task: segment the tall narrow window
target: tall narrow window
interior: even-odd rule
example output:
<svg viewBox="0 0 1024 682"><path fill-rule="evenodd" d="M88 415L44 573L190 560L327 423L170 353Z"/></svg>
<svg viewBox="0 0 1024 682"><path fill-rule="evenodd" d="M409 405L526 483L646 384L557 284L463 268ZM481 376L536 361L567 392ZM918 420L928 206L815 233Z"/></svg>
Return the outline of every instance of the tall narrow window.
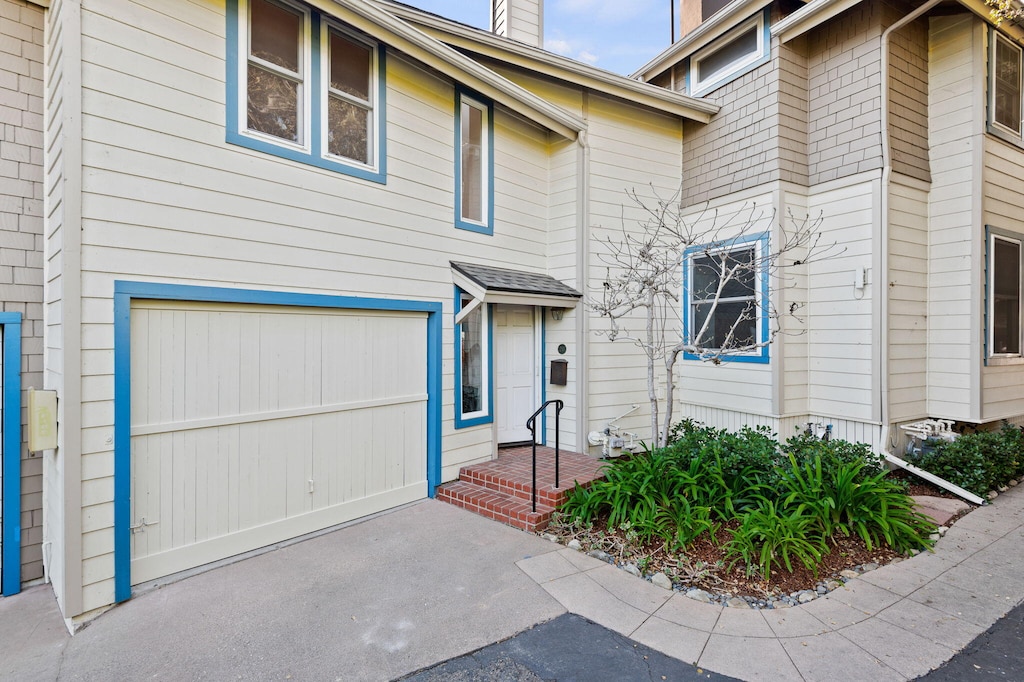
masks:
<svg viewBox="0 0 1024 682"><path fill-rule="evenodd" d="M994 356L1017 355L1021 354L1021 241L992 234L990 238L989 273L989 354Z"/></svg>
<svg viewBox="0 0 1024 682"><path fill-rule="evenodd" d="M373 52L371 47L332 28L328 33L329 57L327 146L329 154L364 163L372 163L371 152L372 132Z"/></svg>
<svg viewBox="0 0 1024 682"><path fill-rule="evenodd" d="M486 423L490 423L490 349L488 309L487 305L481 303L465 316L456 327L456 352L458 356L456 415L456 428ZM473 303L473 299L460 292L457 299L457 312Z"/></svg>
<svg viewBox="0 0 1024 682"><path fill-rule="evenodd" d="M491 107L460 92L457 101L457 151L458 155L456 176L457 186L457 207L456 226L480 232L490 233L493 224L491 215L492 141Z"/></svg>
<svg viewBox="0 0 1024 682"><path fill-rule="evenodd" d="M1018 135L1021 134L1021 115L1022 93L1021 81L1022 71L1022 49L999 33L993 32L994 39L991 60L991 90L990 115L994 123Z"/></svg>
<svg viewBox="0 0 1024 682"><path fill-rule="evenodd" d="M304 79L303 41L306 16L297 10L264 0L250 0L250 24L247 78L247 129L292 142L303 143L302 110Z"/></svg>

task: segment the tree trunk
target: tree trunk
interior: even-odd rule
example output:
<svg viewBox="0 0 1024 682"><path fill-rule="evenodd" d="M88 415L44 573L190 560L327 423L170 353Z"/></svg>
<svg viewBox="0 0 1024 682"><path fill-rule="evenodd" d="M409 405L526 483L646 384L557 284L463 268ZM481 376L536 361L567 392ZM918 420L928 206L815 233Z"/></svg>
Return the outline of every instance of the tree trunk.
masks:
<svg viewBox="0 0 1024 682"><path fill-rule="evenodd" d="M659 432L659 417L658 402L656 388L654 346L655 291L653 287L647 290L646 348L648 377L647 376L648 394L651 407L651 436L654 441L653 448L661 447Z"/></svg>

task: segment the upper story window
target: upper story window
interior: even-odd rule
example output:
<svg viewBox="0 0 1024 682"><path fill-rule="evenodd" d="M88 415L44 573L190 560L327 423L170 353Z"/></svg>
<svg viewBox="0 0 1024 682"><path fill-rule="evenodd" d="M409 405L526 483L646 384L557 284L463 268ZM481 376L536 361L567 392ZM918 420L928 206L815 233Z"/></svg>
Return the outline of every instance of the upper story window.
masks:
<svg viewBox="0 0 1024 682"><path fill-rule="evenodd" d="M724 359L752 362L767 362L767 321L765 311L767 292L767 275L761 262L766 238L760 237L753 240L731 241L720 244L691 247L684 254L683 266L684 288L683 335L687 343L713 354L722 353ZM697 360L701 355L686 353L684 357Z"/></svg>
<svg viewBox="0 0 1024 682"><path fill-rule="evenodd" d="M688 82L689 93L693 96L702 96L768 61L770 43L768 35L767 9L745 22L708 46L692 55L690 59Z"/></svg>
<svg viewBox="0 0 1024 682"><path fill-rule="evenodd" d="M455 176L456 184L456 227L486 234L493 234L493 106L458 90L456 97L456 136L455 147L457 156Z"/></svg>
<svg viewBox="0 0 1024 682"><path fill-rule="evenodd" d="M1011 134L1017 139L1021 138L1022 129L1021 125L1022 85L1022 48L998 32L992 31L991 49L990 54L989 116L991 127L998 131Z"/></svg>
<svg viewBox="0 0 1024 682"><path fill-rule="evenodd" d="M1022 257L1021 240L1005 234L997 234L990 229L988 248L987 342L989 358L1019 357L1021 353L1021 311Z"/></svg>
<svg viewBox="0 0 1024 682"><path fill-rule="evenodd" d="M228 0L227 141L304 163L379 182L386 180L384 129L384 46L303 5L279 0Z"/></svg>

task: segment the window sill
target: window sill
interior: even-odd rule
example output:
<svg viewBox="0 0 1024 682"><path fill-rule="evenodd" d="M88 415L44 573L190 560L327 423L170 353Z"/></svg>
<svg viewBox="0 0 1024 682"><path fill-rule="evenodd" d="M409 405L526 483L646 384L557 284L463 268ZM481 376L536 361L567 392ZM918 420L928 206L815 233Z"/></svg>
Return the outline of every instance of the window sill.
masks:
<svg viewBox="0 0 1024 682"><path fill-rule="evenodd" d="M366 166L351 165L326 158L316 156L302 149L278 144L241 133L229 130L225 138L228 143L311 166L381 184L386 184L386 173L383 167L378 169Z"/></svg>
<svg viewBox="0 0 1024 682"><path fill-rule="evenodd" d="M1024 140L1019 136L1013 134L998 126L988 123L986 127L986 131L989 135L1009 144L1019 149L1024 150Z"/></svg>
<svg viewBox="0 0 1024 682"><path fill-rule="evenodd" d="M768 364L771 358L766 354L747 354L741 355L737 354L735 355L722 355L719 359L723 364L728 363ZM688 353L683 353L683 359L686 360L704 362L710 361L703 359L696 355Z"/></svg>
<svg viewBox="0 0 1024 682"><path fill-rule="evenodd" d="M456 415L454 427L457 429L465 428L489 424L493 423L493 417L490 415L481 416L465 419L458 415Z"/></svg>
<svg viewBox="0 0 1024 682"><path fill-rule="evenodd" d="M1015 366L1024 365L1024 357L1020 356L998 356L996 357L991 357L987 358L986 363L987 366Z"/></svg>

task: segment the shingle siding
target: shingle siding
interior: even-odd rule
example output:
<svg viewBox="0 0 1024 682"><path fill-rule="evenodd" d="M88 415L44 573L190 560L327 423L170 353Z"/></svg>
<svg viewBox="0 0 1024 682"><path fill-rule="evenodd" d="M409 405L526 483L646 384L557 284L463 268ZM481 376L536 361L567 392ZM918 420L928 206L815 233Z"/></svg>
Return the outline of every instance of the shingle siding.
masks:
<svg viewBox="0 0 1024 682"><path fill-rule="evenodd" d="M43 9L22 0L0 0L0 311L22 313L22 386L42 388L43 342L42 304L43 286L42 228L43 164L42 139L43 113ZM27 446L22 444L22 496L21 505L22 581L31 581L42 577L42 461L28 455Z"/></svg>
<svg viewBox="0 0 1024 682"><path fill-rule="evenodd" d="M880 41L883 28L881 15L885 10L878 3L861 3L810 34L807 59L809 104L808 117L808 168L809 184L814 185L870 170L880 169L882 165L881 140L881 70Z"/></svg>
<svg viewBox="0 0 1024 682"><path fill-rule="evenodd" d="M928 20L921 18L893 33L890 40L890 59L889 63L890 95L889 124L893 171L929 182L931 178L928 151Z"/></svg>

